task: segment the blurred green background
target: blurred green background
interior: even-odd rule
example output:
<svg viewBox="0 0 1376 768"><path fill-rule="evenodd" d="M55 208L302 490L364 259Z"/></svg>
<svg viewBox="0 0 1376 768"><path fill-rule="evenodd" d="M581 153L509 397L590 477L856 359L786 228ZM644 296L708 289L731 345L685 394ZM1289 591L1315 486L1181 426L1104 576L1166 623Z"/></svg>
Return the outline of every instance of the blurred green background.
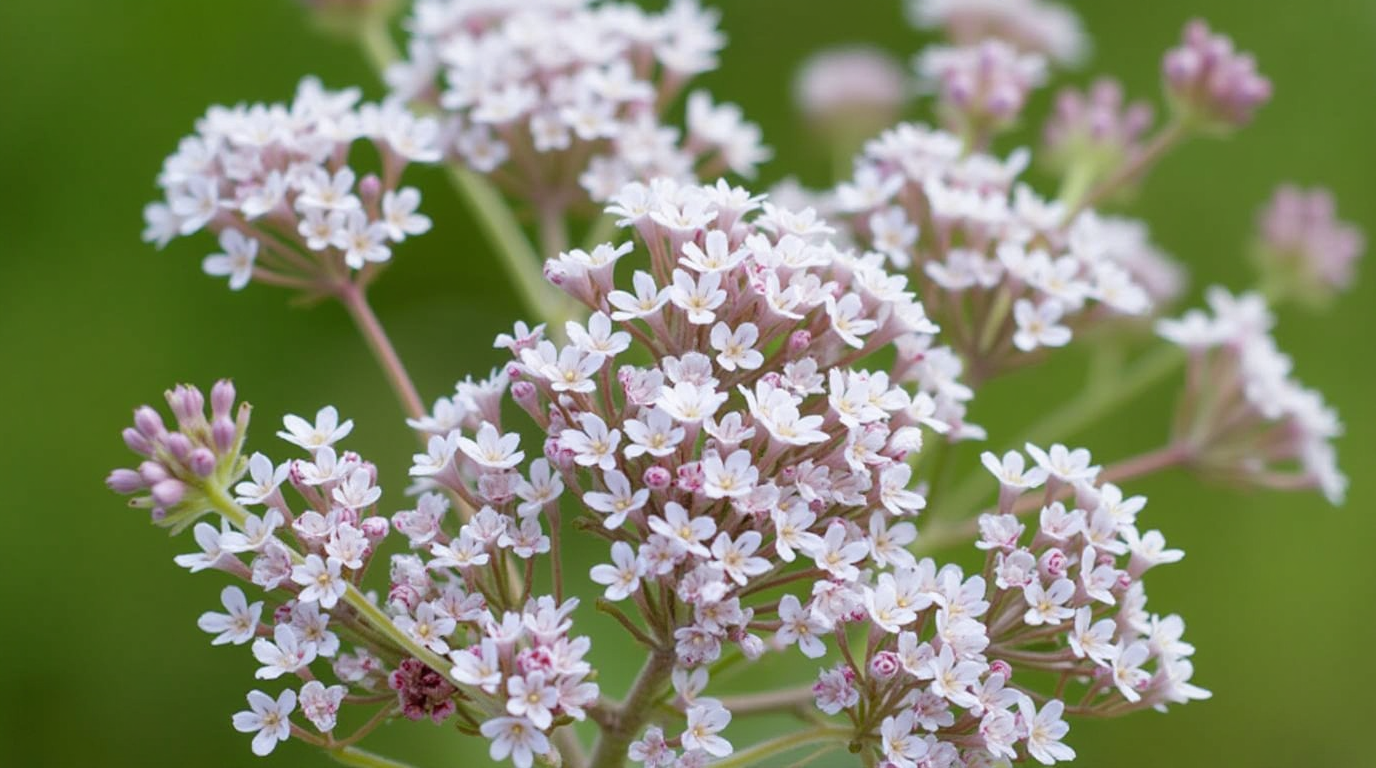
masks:
<svg viewBox="0 0 1376 768"><path fill-rule="evenodd" d="M301 75L315 72L333 86L361 83L376 97L376 81L352 48L313 35L299 6L289 0L6 0L0 3L0 343L7 369L0 382L0 459L7 491L0 574L5 617L0 642L0 766L234 766L258 764L228 720L242 705L255 666L246 650L211 648L194 623L200 612L217 606L218 576L189 576L170 561L191 542L168 539L103 489L105 471L130 461L117 435L132 409L172 383L232 375L258 412L257 447L283 455L269 436L278 416L333 403L359 424L349 443L381 464L394 510L413 446L382 380L338 307L290 308L277 290L255 287L237 295L200 274L198 259L213 246L205 235L159 253L139 242L140 214L161 161L209 103L286 99ZM1152 497L1143 524L1162 529L1189 557L1151 577L1151 608L1184 614L1198 651L1196 680L1216 692L1212 701L1108 723L1075 722L1071 742L1089 766L1371 766L1369 737L1376 669L1368 652L1376 635L1376 483L1376 406L1371 395L1376 276L1369 273L1331 315L1284 311L1278 334L1304 381L1323 390L1349 424L1339 450L1354 485L1346 507L1330 510L1316 495L1279 496L1210 489L1176 473L1132 486ZM1158 57L1188 17L1202 15L1257 54L1278 95L1251 127L1229 142L1195 141L1167 160L1131 211L1151 221L1157 241L1192 267L1195 291L1214 281L1242 289L1254 279L1241 255L1257 207L1281 179L1332 185L1344 216L1372 230L1376 221L1376 3L1366 0L1257 3L1252 0L1159 0L1149 3L1080 3L1096 52L1075 83L1101 70L1119 74L1134 93L1155 97ZM404 248L373 294L377 308L428 398L446 392L455 379L500 361L485 341L519 316L514 296L437 171L420 172L436 232ZM744 104L778 152L764 181L794 173L815 186L827 182L828 157L810 139L789 102L790 72L810 51L836 43L873 42L907 58L923 40L902 22L898 0L737 0L721 3L731 41L719 72L703 80L720 98ZM1004 381L975 403L975 419L1011 434L1078 387L1083 362L1068 352L1057 369ZM1108 461L1159 445L1172 398L1165 392L1145 398L1082 438ZM424 723L391 726L366 743L431 766L485 763L484 752L451 731ZM635 671L605 625L589 618L597 662L613 692ZM765 674L804 677L816 668L796 654L772 660ZM325 765L309 748L287 746L273 756L275 765ZM779 723L732 726L739 746Z"/></svg>

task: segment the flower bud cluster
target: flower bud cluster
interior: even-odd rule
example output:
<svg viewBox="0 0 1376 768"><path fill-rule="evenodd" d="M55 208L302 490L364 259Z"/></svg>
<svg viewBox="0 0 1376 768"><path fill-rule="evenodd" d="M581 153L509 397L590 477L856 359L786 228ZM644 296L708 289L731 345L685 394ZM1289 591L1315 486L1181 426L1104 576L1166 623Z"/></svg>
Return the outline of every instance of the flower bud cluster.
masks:
<svg viewBox="0 0 1376 768"><path fill-rule="evenodd" d="M916 64L919 75L936 89L939 98L938 110L947 126L981 146L991 134L1011 126L1022 111L1032 90L1045 82L1045 60L1040 55L1020 53L1011 45L996 38L966 47L931 46L918 56Z"/></svg>
<svg viewBox="0 0 1376 768"><path fill-rule="evenodd" d="M1354 266L1365 249L1365 237L1357 226L1337 219L1335 202L1331 192L1323 188L1304 189L1294 185L1284 185L1278 188L1260 215L1258 225L1260 237L1256 250L1256 256L1267 283L1278 291L1294 291L1302 298L1319 301L1349 288L1354 278Z"/></svg>
<svg viewBox="0 0 1376 768"><path fill-rule="evenodd" d="M850 216L857 236L899 268L908 270L953 338L953 342L983 377L1024 361L1018 359L1039 348L1063 346L1071 340L1072 331L1112 317L1149 315L1155 294L1170 293L1161 282L1162 258L1146 241L1141 227L1119 226L1088 211L1070 218L1064 204L1044 200L1024 184L1014 184L1028 159L1021 151L1004 160L980 153L964 154L959 140L949 133L906 123L870 142L857 162L854 179L836 187L835 207Z"/></svg>
<svg viewBox="0 0 1376 768"><path fill-rule="evenodd" d="M291 104L261 104L212 107L166 161L158 180L166 199L146 206L144 239L163 247L173 239L206 229L218 236L222 252L206 257L202 266L209 275L228 277L231 289L242 289L251 279L306 290L327 290L356 271L390 260L392 245L430 229L431 221L418 213L420 192L398 184L407 164L439 161L439 123L431 118L417 117L395 102L359 105L360 90L326 91L315 78L304 78ZM382 159L378 172L362 174L349 164L354 143L366 138Z"/></svg>
<svg viewBox="0 0 1376 768"><path fill-rule="evenodd" d="M915 26L922 29L940 28L957 45L973 45L989 39L1001 40L1025 52L1043 55L1062 64L1074 64L1084 57L1088 44L1079 18L1065 5L1045 0L908 0L908 17Z"/></svg>
<svg viewBox="0 0 1376 768"><path fill-rule="evenodd" d="M1227 482L1279 489L1319 488L1334 505L1342 502L1348 481L1338 468L1332 441L1343 433L1341 421L1319 392L1304 387L1292 378L1293 360L1279 350L1270 332L1275 321L1264 299L1254 292L1235 296L1216 286L1206 294L1212 314L1201 309L1190 310L1178 319L1163 319L1156 324L1159 335L1187 350L1190 356L1186 390L1175 419L1175 440L1188 464L1204 474Z"/></svg>
<svg viewBox="0 0 1376 768"><path fill-rule="evenodd" d="M245 471L240 454L249 419L249 407L245 402L235 407L235 387L227 380L221 380L212 388L208 416L205 395L194 386L180 385L165 393L166 400L175 417L174 429L169 429L156 409L145 405L135 410L133 426L123 430L125 446L145 459L135 469L115 469L106 479L107 486L117 493L135 496L130 505L150 510L153 522L179 532L212 510L202 490L206 487L220 487Z"/></svg>
<svg viewBox="0 0 1376 768"><path fill-rule="evenodd" d="M1237 52L1230 37L1213 33L1203 20L1195 20L1185 27L1180 46L1167 52L1163 58L1162 69L1167 91L1174 107L1186 119L1213 130L1235 129L1248 123L1257 109L1272 98L1271 82L1257 72L1255 62L1250 54Z"/></svg>
<svg viewBox="0 0 1376 768"><path fill-rule="evenodd" d="M1100 78L1084 91L1069 87L1062 89L1057 95L1054 111L1043 129L1044 151L1040 159L1059 172L1088 174L1085 184L1109 175L1138 156L1143 151L1142 142L1145 133L1152 126L1153 112L1149 103L1141 101L1126 103L1122 86L1118 81L1110 78Z"/></svg>
<svg viewBox="0 0 1376 768"><path fill-rule="evenodd" d="M393 97L437 106L446 122L446 148L478 173L489 174L510 192L540 207L561 209L585 196L602 202L631 180L663 176L684 180L714 176L726 170L748 177L767 156L758 127L743 120L738 106L713 104L707 92L695 92L688 99L686 136L660 118L691 77L714 68L724 39L717 27L717 15L700 7L695 0L676 0L660 13L650 13L628 3L555 0L492 3L469 0L420 0L410 21L409 59L388 70Z"/></svg>

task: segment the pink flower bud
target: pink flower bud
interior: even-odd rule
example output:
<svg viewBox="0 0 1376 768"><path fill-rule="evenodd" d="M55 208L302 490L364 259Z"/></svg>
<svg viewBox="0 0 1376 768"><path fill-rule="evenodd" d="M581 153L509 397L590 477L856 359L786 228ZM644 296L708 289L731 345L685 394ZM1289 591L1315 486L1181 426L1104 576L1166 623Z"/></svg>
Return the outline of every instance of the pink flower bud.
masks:
<svg viewBox="0 0 1376 768"><path fill-rule="evenodd" d="M368 540L374 545L386 537L389 531L389 522L386 518L378 516L372 516L363 520L360 525L360 529Z"/></svg>
<svg viewBox="0 0 1376 768"><path fill-rule="evenodd" d="M166 450L179 460L184 462L188 460L194 447L192 441L185 435L179 432L175 432L166 436L162 441L162 443Z"/></svg>
<svg viewBox="0 0 1376 768"><path fill-rule="evenodd" d="M181 502L187 489L185 484L179 480L170 477L155 484L151 487L151 493L155 503L163 507L171 507Z"/></svg>
<svg viewBox="0 0 1376 768"><path fill-rule="evenodd" d="M137 430L131 427L125 428L122 432L122 437L126 446L133 452L143 456L151 456L153 453L152 443Z"/></svg>
<svg viewBox="0 0 1376 768"><path fill-rule="evenodd" d="M646 469L643 475L643 481L647 487L654 491L663 491L670 487L673 479L673 475L667 468L657 465L652 465Z"/></svg>
<svg viewBox="0 0 1376 768"><path fill-rule="evenodd" d="M135 410L134 419L135 427L141 435L150 440L154 440L166 433L166 428L160 415L152 408L148 406L142 406Z"/></svg>
<svg viewBox="0 0 1376 768"><path fill-rule="evenodd" d="M167 393L167 401L179 424L186 425L194 423L204 418L204 408L205 402L203 394L196 387L187 385L177 385L171 392Z"/></svg>
<svg viewBox="0 0 1376 768"><path fill-rule="evenodd" d="M214 472L217 462L215 454L208 449L203 447L198 447L193 450L190 455L187 463L191 470L200 477L208 477Z"/></svg>
<svg viewBox="0 0 1376 768"><path fill-rule="evenodd" d="M990 674L1001 674L1005 681L1011 680L1013 674L1013 670L1010 664L1004 660L1000 659L994 659L990 664Z"/></svg>
<svg viewBox="0 0 1376 768"><path fill-rule="evenodd" d="M293 600L282 604L274 608L272 615L273 623L278 624L290 623L294 606L297 602Z"/></svg>
<svg viewBox="0 0 1376 768"><path fill-rule="evenodd" d="M123 468L114 470L106 477L106 486L115 493L128 494L144 489L147 485L142 477L137 471Z"/></svg>
<svg viewBox="0 0 1376 768"><path fill-rule="evenodd" d="M367 205L372 205L378 200L382 192L382 183L380 178L375 174L370 173L364 176L358 183L358 192L363 201Z"/></svg>
<svg viewBox="0 0 1376 768"><path fill-rule="evenodd" d="M1051 548L1044 553L1039 560L1039 566L1044 575L1051 578L1059 578L1065 575L1068 565L1067 557L1059 548Z"/></svg>
<svg viewBox="0 0 1376 768"><path fill-rule="evenodd" d="M236 396L235 386L229 379L221 379L215 383L211 391L211 405L213 417L217 419L230 416Z"/></svg>
<svg viewBox="0 0 1376 768"><path fill-rule="evenodd" d="M881 651L872 658L869 668L870 673L875 679L883 681L891 679L901 668L901 663L897 655L891 651Z"/></svg>
<svg viewBox="0 0 1376 768"><path fill-rule="evenodd" d="M788 342L788 351L790 356L795 356L807 350L812 341L812 334L806 330L794 331L789 337Z"/></svg>
<svg viewBox="0 0 1376 768"><path fill-rule="evenodd" d="M158 462L154 461L145 461L140 464L138 468L138 472L146 485L153 485L171 476L165 466Z"/></svg>
<svg viewBox="0 0 1376 768"><path fill-rule="evenodd" d="M229 452L233 447L238 435L238 431L234 421L225 418L216 418L212 425L212 438L217 449L222 452Z"/></svg>

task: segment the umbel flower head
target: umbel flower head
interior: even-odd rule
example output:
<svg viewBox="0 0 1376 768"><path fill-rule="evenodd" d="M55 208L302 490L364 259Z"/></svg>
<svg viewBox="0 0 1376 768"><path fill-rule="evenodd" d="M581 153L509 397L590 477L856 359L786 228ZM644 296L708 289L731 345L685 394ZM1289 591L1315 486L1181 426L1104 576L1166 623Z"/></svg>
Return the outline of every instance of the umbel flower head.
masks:
<svg viewBox="0 0 1376 768"><path fill-rule="evenodd" d="M664 176L685 180L729 171L748 177L767 156L758 127L744 121L739 107L714 104L707 92L697 91L688 98L686 131L662 123L660 117L693 76L714 69L725 37L717 30L717 13L701 8L695 0L675 0L659 13L647 12L632 4L586 0L528 0L496 3L467 0L420 0L409 23L408 59L387 70L393 97L437 106L447 126L445 150L538 209L560 211L586 197L601 202L630 180Z"/></svg>
<svg viewBox="0 0 1376 768"><path fill-rule="evenodd" d="M1142 503L1097 480L1086 451L1033 451L1045 469L1020 474L999 513L987 520L988 573L966 577L960 569L917 559L907 548L918 535L913 520L926 505L910 464L929 433L966 434L961 386L904 278L884 273L880 255L854 255L830 243L831 228L811 211L789 211L727 185L685 187L666 180L624 188L608 206L636 242L563 253L546 268L552 280L594 312L586 324L570 324L563 347L523 324L497 340L514 361L487 383L466 383L419 426L432 433L428 452L417 456L412 474L482 510L441 554L461 569L484 565L494 552L477 531L520 530L543 515L557 532L560 496L568 490L581 502L577 526L607 540L609 558L589 575L606 589L599 608L616 616L656 658L666 655L685 729L674 739L652 726L628 750L648 765L694 764L730 753L728 703L703 696L711 664L730 651L752 658L796 645L809 658L824 656L830 640L844 647L852 626L876 625L867 654L818 679L816 703L830 715L849 709L861 740L894 765L915 765L928 754L970 760L1028 753L1045 762L1070 758L1059 702L1038 704L1010 680L1014 669L1068 669L1091 681L1085 707L1117 712L1207 695L1188 684L1188 646L1152 650L1146 640L1153 619L1140 612L1142 570L1179 556L1159 553L1159 534L1138 537L1133 520ZM544 430L543 448L533 455L502 422L497 398L508 385L512 399ZM1040 508L1025 504L1020 491L1047 483L1049 499L1076 492L1074 508L1055 503L1041 511L1043 532L1021 547L1018 516ZM925 352L870 371L854 367L900 337ZM1131 610L1117 624L1095 605ZM1072 617L1093 653L1077 649ZM484 733L503 733L501 719L484 724ZM773 591L801 581L801 595ZM629 286L616 276L633 270Z"/></svg>
<svg viewBox="0 0 1376 768"><path fill-rule="evenodd" d="M1329 190L1322 188L1307 189L1288 184L1278 188L1258 216L1258 242L1254 248L1254 256L1271 295L1291 295L1320 305L1350 287L1354 279L1355 265L1365 249L1365 237L1357 226L1337 219L1335 199Z"/></svg>
<svg viewBox="0 0 1376 768"><path fill-rule="evenodd" d="M920 29L940 28L957 45L965 46L977 44L986 40L999 40L1013 45L1023 52L1042 55L1062 64L1075 64L1083 58L1088 45L1080 20L1071 9L1060 3L1043 0L907 0L908 18Z"/></svg>
<svg viewBox="0 0 1376 768"><path fill-rule="evenodd" d="M951 335L952 344L970 364L977 380L1035 359L1034 351L1067 345L1075 331L1114 318L1148 316L1158 301L1169 299L1179 287L1175 269L1147 240L1145 226L1086 212L1073 215L1062 202L1045 200L1016 179L1029 161L1022 150L1003 160L984 153L965 153L962 141L952 134L917 124L902 124L870 142L856 162L855 178L836 187L834 206L849 217L857 239L885 255L888 263L909 273Z"/></svg>
<svg viewBox="0 0 1376 768"><path fill-rule="evenodd" d="M395 102L359 105L360 90L326 91L315 78L303 78L291 103L213 106L196 125L196 133L181 140L176 152L167 158L157 181L166 199L146 206L144 239L163 247L173 239L207 230L219 237L221 252L206 257L202 266L209 275L228 277L231 289L239 290L254 280L315 293L329 293L350 279L365 283L378 266L390 260L393 245L429 230L431 221L418 213L420 192L399 182L408 164L439 161L439 123L432 118L417 117ZM376 173L365 173L349 164L354 146L363 139L372 144L382 162Z"/></svg>
<svg viewBox="0 0 1376 768"><path fill-rule="evenodd" d="M1177 410L1175 443L1182 462L1211 477L1233 483L1279 489L1319 488L1334 505L1342 502L1348 481L1338 468L1331 441L1342 434L1342 423L1317 391L1303 387L1291 377L1293 362L1279 350L1270 332L1275 322L1264 298L1254 292L1235 296L1216 286L1207 293L1211 313L1196 308L1179 318L1159 320L1156 331L1164 338L1184 348L1190 355L1186 393Z"/></svg>

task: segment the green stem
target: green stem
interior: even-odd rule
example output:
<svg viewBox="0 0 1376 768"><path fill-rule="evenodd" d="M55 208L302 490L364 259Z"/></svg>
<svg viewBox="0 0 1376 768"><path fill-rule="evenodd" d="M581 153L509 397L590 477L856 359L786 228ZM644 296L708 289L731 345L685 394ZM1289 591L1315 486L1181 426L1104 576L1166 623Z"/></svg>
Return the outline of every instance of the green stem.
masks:
<svg viewBox="0 0 1376 768"><path fill-rule="evenodd" d="M370 350L373 354L408 416L414 420L425 417L426 409L414 384L381 323L368 302L363 289L350 281L338 290L339 300L351 316Z"/></svg>
<svg viewBox="0 0 1376 768"><path fill-rule="evenodd" d="M411 765L353 747L348 747L341 749L328 751L329 756L340 764L357 768L413 768Z"/></svg>
<svg viewBox="0 0 1376 768"><path fill-rule="evenodd" d="M711 764L711 768L748 768L767 758L777 756L807 745L832 741L839 742L848 741L852 735L850 729L837 726L825 726L801 731L756 744L746 749L736 752L724 759Z"/></svg>
<svg viewBox="0 0 1376 768"><path fill-rule="evenodd" d="M563 322L573 316L567 309L569 301L556 293L543 277L543 261L537 253L511 210L495 187L485 178L454 163L445 166L450 179L464 201L474 213L477 223L492 244L527 311L549 324L552 331L562 331Z"/></svg>
<svg viewBox="0 0 1376 768"><path fill-rule="evenodd" d="M399 52L391 37L385 16L378 14L376 18L363 25L359 32L359 43L367 59L380 76L389 66L400 58Z"/></svg>
<svg viewBox="0 0 1376 768"><path fill-rule="evenodd" d="M609 721L603 727L589 764L591 768L620 768L626 764L628 745L644 723L653 713L652 703L671 674L676 654L671 646L652 651L623 703L609 714Z"/></svg>

